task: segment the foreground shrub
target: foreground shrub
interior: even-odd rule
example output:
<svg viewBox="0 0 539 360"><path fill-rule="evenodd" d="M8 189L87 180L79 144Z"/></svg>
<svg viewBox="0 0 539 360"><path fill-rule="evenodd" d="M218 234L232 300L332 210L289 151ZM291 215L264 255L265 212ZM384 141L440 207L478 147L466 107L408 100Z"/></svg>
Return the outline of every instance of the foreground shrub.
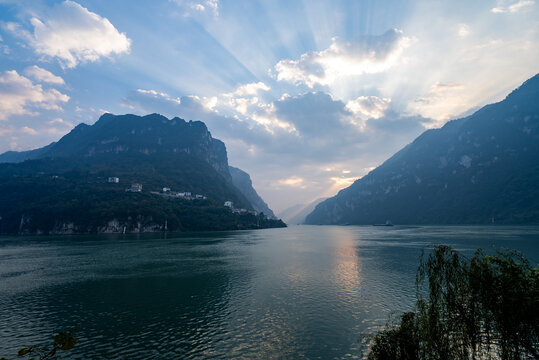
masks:
<svg viewBox="0 0 539 360"><path fill-rule="evenodd" d="M387 325L384 330L375 335L369 355L369 360L410 360L414 359L429 360L501 359L506 360L539 359L539 268L533 268L523 256L516 252L499 252L493 256L487 256L479 249L471 260L446 246L438 246L426 259L422 256L416 279L417 298L416 311L402 315L399 321Z"/></svg>

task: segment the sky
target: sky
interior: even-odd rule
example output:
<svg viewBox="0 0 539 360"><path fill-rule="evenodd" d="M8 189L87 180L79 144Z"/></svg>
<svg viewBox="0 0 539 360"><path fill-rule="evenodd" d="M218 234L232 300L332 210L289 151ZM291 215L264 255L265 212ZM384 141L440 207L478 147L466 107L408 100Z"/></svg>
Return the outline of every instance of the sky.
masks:
<svg viewBox="0 0 539 360"><path fill-rule="evenodd" d="M539 5L533 0L456 0L452 1L350 0L270 0L156 0L147 2L126 0L58 1L0 0L0 151L34 149L56 141L81 122L92 124L104 113L142 115L152 113L204 121L214 137L225 141L230 164L249 172L256 190L274 211L333 195L367 173L426 130L442 126L446 121L467 115L484 105L502 100L509 92L539 71Z"/></svg>

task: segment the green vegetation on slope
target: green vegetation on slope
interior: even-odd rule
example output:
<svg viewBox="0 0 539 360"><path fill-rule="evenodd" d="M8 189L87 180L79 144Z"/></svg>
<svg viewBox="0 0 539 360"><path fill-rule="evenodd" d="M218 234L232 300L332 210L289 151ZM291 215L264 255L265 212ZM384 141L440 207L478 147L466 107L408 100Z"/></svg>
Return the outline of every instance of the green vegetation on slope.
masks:
<svg viewBox="0 0 539 360"><path fill-rule="evenodd" d="M166 229L171 231L226 230L285 226L282 222L269 220L249 213L235 214L223 206L224 201L231 200L239 207L251 209L247 200L208 164L186 154L150 155L125 153L121 154L108 154L84 158L66 158L33 160L18 164L4 164L0 166L0 191L3 195L0 199L0 233L43 233L123 231L124 226L127 232L138 231L161 231ZM206 200L167 199L149 192L160 191L164 186L176 191L185 191L206 196ZM124 191L134 183L143 184L143 192L137 193ZM107 182L108 177L120 177L119 184Z"/></svg>

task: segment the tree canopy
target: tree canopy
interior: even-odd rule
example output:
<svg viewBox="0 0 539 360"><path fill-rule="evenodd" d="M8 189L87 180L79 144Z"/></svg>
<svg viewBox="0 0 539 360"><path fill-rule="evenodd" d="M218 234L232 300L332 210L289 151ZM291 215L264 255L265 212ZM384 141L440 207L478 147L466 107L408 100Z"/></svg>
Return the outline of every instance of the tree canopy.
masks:
<svg viewBox="0 0 539 360"><path fill-rule="evenodd" d="M471 259L446 246L438 246L428 256L422 257L417 273L416 287L417 291L416 311L403 314L398 320L387 324L386 328L374 336L369 356L369 360L435 360L501 359L506 360L539 359L539 267L533 267L520 253L513 251L499 251L494 255L487 255L479 249Z"/></svg>

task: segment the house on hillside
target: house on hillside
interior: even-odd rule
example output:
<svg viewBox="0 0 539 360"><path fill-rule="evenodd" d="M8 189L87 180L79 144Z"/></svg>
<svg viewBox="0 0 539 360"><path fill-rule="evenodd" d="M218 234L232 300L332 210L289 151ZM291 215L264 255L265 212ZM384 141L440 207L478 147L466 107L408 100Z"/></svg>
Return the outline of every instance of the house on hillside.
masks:
<svg viewBox="0 0 539 360"><path fill-rule="evenodd" d="M119 178L117 177L108 177L108 183L119 183Z"/></svg>
<svg viewBox="0 0 539 360"><path fill-rule="evenodd" d="M130 189L127 189L127 191L136 192L141 192L142 190L142 184L136 183L134 183L132 184Z"/></svg>

